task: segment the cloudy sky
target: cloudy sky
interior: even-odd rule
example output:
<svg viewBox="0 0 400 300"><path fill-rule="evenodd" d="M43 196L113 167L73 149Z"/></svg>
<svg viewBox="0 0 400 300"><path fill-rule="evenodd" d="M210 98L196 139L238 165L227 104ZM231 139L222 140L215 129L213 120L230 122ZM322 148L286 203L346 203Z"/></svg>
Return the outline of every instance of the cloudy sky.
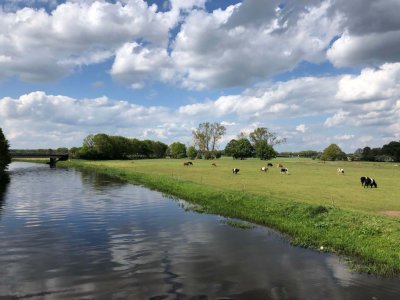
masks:
<svg viewBox="0 0 400 300"><path fill-rule="evenodd" d="M400 138L400 0L175 0L0 0L0 125L14 149L80 146L84 137L89 134L103 132L108 134L156 140L169 144L176 141L192 144L191 131L202 122L220 122L226 126L228 132L220 144L221 148L241 132L249 132L258 127L266 127L288 142L278 147L277 151L322 150L331 143L338 143L347 153L366 146L376 147Z"/></svg>

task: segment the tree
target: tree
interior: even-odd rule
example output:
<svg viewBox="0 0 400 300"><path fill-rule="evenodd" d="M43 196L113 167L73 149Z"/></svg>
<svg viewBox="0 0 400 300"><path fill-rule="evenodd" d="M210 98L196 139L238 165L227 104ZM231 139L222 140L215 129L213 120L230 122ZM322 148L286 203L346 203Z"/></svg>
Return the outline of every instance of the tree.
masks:
<svg viewBox="0 0 400 300"><path fill-rule="evenodd" d="M226 145L225 149L225 153L226 155L231 156L235 159L242 159L246 158L251 157L254 155L254 149L249 140L245 138L242 138L238 140L233 139Z"/></svg>
<svg viewBox="0 0 400 300"><path fill-rule="evenodd" d="M218 141L222 138L226 131L225 127L219 123L212 123L206 122L204 123L200 123L198 128L192 131L193 138L194 142L198 147L200 152L206 157L215 157L215 153Z"/></svg>
<svg viewBox="0 0 400 300"><path fill-rule="evenodd" d="M390 155L393 159L394 161L399 162L400 160L400 142L393 141L388 144L384 145L382 148L382 154Z"/></svg>
<svg viewBox="0 0 400 300"><path fill-rule="evenodd" d="M263 127L259 127L249 134L249 139L255 146L258 142L265 141L270 145L273 146L281 144L286 142L286 138L280 139L279 140L276 134L276 133L269 131L268 128Z"/></svg>
<svg viewBox="0 0 400 300"><path fill-rule="evenodd" d="M235 158L236 150L238 142L237 140L233 139L230 141L229 141L225 148L224 153L225 151L225 155L229 156L233 156L231 157Z"/></svg>
<svg viewBox="0 0 400 300"><path fill-rule="evenodd" d="M189 146L187 150L187 156L191 159L195 159L197 155L197 151L198 152L195 148L194 146Z"/></svg>
<svg viewBox="0 0 400 300"><path fill-rule="evenodd" d="M259 127L249 134L249 137L256 152L256 156L263 160L264 159L270 159L276 157L276 153L273 146L287 142L286 139L278 139L275 133L268 130L268 128L263 127Z"/></svg>
<svg viewBox="0 0 400 300"><path fill-rule="evenodd" d="M266 142L268 141L261 141L259 142L258 142L255 148L256 153L256 157L260 158L262 160L268 160L276 157L277 154L273 147Z"/></svg>
<svg viewBox="0 0 400 300"><path fill-rule="evenodd" d="M345 153L341 150L339 146L335 144L332 144L325 148L320 158L325 161L328 160L328 161L343 160L347 159L347 157Z"/></svg>
<svg viewBox="0 0 400 300"><path fill-rule="evenodd" d="M186 148L185 144L178 142L173 142L169 147L169 155L173 158L182 158L186 157Z"/></svg>
<svg viewBox="0 0 400 300"><path fill-rule="evenodd" d="M0 181L4 175L4 172L7 168L9 164L10 162L11 164L11 157L9 151L9 144L3 133L2 129L0 127Z"/></svg>

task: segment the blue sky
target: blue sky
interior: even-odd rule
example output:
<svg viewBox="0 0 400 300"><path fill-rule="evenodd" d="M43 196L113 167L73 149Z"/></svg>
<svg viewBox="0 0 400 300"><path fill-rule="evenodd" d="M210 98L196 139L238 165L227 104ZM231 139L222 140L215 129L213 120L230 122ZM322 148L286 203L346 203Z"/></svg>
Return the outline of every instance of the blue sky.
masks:
<svg viewBox="0 0 400 300"><path fill-rule="evenodd" d="M222 122L228 131L220 144L221 148L241 132L248 133L257 127L266 127L288 141L278 151L321 150L331 143L338 143L347 153L366 146L376 147L400 138L400 21L395 12L400 10L400 0L391 1L353 0L350 5L346 0L321 1L317 0L278 1L268 0L225 1L189 0L128 0L114 1L96 0L68 1L46 0L2 0L0 4L0 125L10 142L12 148L50 148L80 146L85 135L99 132L160 141L169 144L177 140L192 145L191 131L202 122Z"/></svg>

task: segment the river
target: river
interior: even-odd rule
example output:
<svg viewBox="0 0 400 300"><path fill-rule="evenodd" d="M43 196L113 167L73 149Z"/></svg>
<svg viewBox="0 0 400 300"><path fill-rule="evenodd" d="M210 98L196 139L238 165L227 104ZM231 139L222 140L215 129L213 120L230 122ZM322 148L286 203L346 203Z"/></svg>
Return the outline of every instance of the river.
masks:
<svg viewBox="0 0 400 300"><path fill-rule="evenodd" d="M27 163L11 163L10 168L11 180L7 187L0 188L0 299L222 299L400 299L400 279L386 279L350 271L345 260L333 255L292 246L283 236L273 230L259 226L249 229L236 228L225 224L226 219L220 216L197 213L186 209L187 203L137 185L127 184L116 179L90 172L59 168L51 169L47 166Z"/></svg>

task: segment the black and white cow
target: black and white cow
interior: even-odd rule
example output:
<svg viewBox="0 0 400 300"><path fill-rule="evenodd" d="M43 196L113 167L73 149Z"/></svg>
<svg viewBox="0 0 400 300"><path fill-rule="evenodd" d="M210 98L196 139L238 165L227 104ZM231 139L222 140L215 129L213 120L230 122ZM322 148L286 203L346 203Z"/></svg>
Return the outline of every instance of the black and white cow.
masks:
<svg viewBox="0 0 400 300"><path fill-rule="evenodd" d="M241 171L237 168L233 168L232 170L233 174L238 174L239 171Z"/></svg>
<svg viewBox="0 0 400 300"><path fill-rule="evenodd" d="M272 163L268 163L267 166L268 167L273 167L273 164Z"/></svg>
<svg viewBox="0 0 400 300"><path fill-rule="evenodd" d="M268 170L268 168L263 166L263 168L262 166L260 170L263 172L267 172Z"/></svg>
<svg viewBox="0 0 400 300"><path fill-rule="evenodd" d="M343 174L344 174L344 169L342 168L337 168L337 173L338 175Z"/></svg>
<svg viewBox="0 0 400 300"><path fill-rule="evenodd" d="M289 168L284 167L282 169L281 167L280 173L283 174L287 174L288 175L289 174L288 169Z"/></svg>
<svg viewBox="0 0 400 300"><path fill-rule="evenodd" d="M364 177L364 176L360 178L361 183L364 188L367 187L367 188L370 187L372 188L373 187L377 188L377 183L375 179L368 177Z"/></svg>

